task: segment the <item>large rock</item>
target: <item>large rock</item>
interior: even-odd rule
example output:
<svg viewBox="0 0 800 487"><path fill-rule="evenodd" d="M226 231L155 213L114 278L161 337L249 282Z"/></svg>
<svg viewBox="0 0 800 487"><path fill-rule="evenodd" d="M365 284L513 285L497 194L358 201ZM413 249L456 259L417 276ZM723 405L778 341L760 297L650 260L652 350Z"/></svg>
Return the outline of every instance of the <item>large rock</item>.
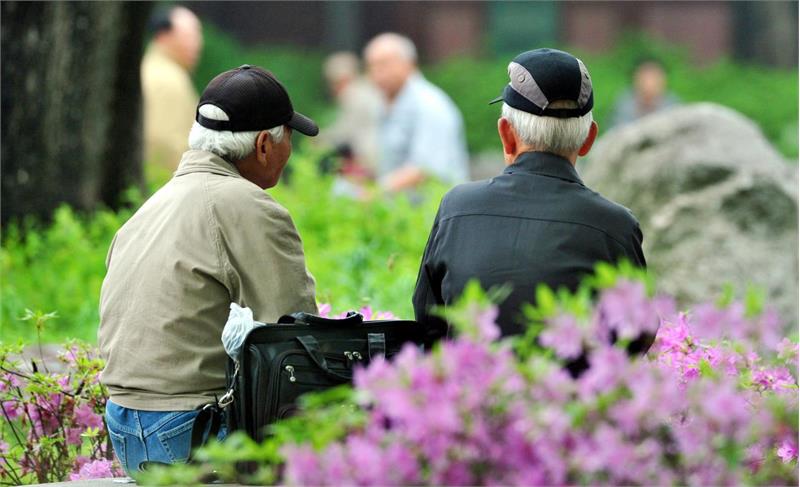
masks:
<svg viewBox="0 0 800 487"><path fill-rule="evenodd" d="M778 308L788 323L798 323L798 169L796 162L784 159L768 142L754 123L733 110L715 104L703 103L681 107L649 116L636 123L613 130L599 140L582 171L585 183L605 196L630 208L639 219L645 237L644 248L648 263L664 290L675 294L683 304L714 299L719 296L725 283L732 283L740 293L752 282L768 292L768 301Z"/></svg>

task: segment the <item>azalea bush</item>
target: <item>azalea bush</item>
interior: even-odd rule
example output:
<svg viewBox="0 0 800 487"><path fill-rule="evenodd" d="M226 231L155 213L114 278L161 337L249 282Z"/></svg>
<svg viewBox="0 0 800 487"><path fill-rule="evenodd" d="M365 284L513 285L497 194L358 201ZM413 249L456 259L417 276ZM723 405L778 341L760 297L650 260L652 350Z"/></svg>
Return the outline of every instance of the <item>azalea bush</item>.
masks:
<svg viewBox="0 0 800 487"><path fill-rule="evenodd" d="M1 346L0 351L0 449L0 484L11 485L111 477L121 475L122 471L114 456L103 416L107 395L105 387L100 384L98 378L104 364L89 345L74 342L66 345L58 358L60 371L51 371L45 360L32 359L26 364L22 358L22 346ZM39 327L54 315L29 312L29 317Z"/></svg>
<svg viewBox="0 0 800 487"><path fill-rule="evenodd" d="M775 314L751 299L746 304L725 299L680 312L671 297L654 294L652 283L640 280L633 269L617 273L604 267L576 293L539 289L536 306L525 309L531 323L526 336L498 341L497 310L474 283L468 288L460 305L443 311L458 333L458 338L440 344L428 355L409 345L391 363L378 359L355 374L355 386L306 397L302 415L272 426L272 436L260 445L240 434L197 452L204 464L153 471L141 480L153 483L189 482L213 473L225 480L296 485L632 485L796 485L798 480L798 341L782 337L782 326ZM656 336L647 356L631 355L631 345L642 337ZM581 356L586 360L582 370L566 368ZM244 460L251 467L243 471L234 467Z"/></svg>

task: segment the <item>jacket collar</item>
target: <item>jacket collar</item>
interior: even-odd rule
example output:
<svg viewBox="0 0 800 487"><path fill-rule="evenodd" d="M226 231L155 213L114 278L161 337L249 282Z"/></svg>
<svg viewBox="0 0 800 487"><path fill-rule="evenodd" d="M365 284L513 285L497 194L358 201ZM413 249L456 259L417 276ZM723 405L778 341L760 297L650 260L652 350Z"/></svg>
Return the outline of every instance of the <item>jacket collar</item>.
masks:
<svg viewBox="0 0 800 487"><path fill-rule="evenodd" d="M233 164L210 152L199 150L189 150L184 153L174 176L177 177L187 174L202 172L211 173L225 176L242 177L236 168Z"/></svg>
<svg viewBox="0 0 800 487"><path fill-rule="evenodd" d="M543 152L526 152L519 155L513 164L506 167L503 172L505 174L513 174L519 172L540 175L557 178L577 183L583 185L583 183L574 167L569 160L555 154Z"/></svg>

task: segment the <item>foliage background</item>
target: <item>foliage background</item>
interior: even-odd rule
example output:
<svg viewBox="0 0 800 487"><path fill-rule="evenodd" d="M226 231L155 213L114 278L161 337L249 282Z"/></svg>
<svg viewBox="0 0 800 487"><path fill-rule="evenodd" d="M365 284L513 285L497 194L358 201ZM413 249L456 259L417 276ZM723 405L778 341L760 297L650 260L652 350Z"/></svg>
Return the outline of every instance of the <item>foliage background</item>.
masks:
<svg viewBox="0 0 800 487"><path fill-rule="evenodd" d="M295 172L294 182L270 191L291 212L303 239L308 265L317 280L318 299L338 309L352 309L368 303L374 308L391 310L403 317L413 316L410 301L420 257L440 198L446 188L433 186L420 192L422 203L413 206L405 197L358 202L332 195L330 179L315 176L313 166L321 154L300 136L290 166ZM0 334L3 340L35 338L35 331L20 319L26 308L58 312L59 318L43 332L46 343L73 337L94 342L98 319L98 300L107 249L114 233L143 201L144 195L129 191L127 208L116 213L105 209L82 215L64 206L56 212L53 224L46 227L30 219L5 227L0 252ZM685 101L709 100L733 107L754 120L785 155L797 161L798 72L740 65L724 60L702 70L691 65L685 50L631 35L614 50L600 56L577 52L591 69L596 92L595 115L603 130L616 96L627 88L630 64L645 53L658 55L670 69L670 87ZM323 124L330 119L332 109L321 75L322 53L275 47L245 48L209 24L205 27L206 46L195 77L199 91L218 72L246 63L268 66L289 88L297 109L317 118ZM497 149L495 126L498 108L487 104L506 82L507 59L456 59L434 66L423 66L424 73L452 97L464 114L471 153ZM151 174L150 191L154 191L166 176Z"/></svg>
<svg viewBox="0 0 800 487"><path fill-rule="evenodd" d="M595 91L594 116L600 125L601 133L609 129L615 100L629 87L632 68L637 59L647 56L662 60L668 72L669 87L684 102L711 101L731 107L755 121L783 154L796 161L798 154L798 71L737 64L725 58L708 67L699 68L690 64L689 50L629 32L613 50L600 55L576 51L567 46L554 46L574 53L584 61L591 74ZM297 109L324 120L330 116L330 102L321 72L323 53L288 47L245 48L212 25L206 25L204 32L207 42L195 76L198 92L218 73L246 63L261 65L273 71L288 88ZM496 123L499 107L487 103L498 95L507 81L508 58L455 58L434 66L422 66L423 73L452 98L464 116L470 153L498 149Z"/></svg>
<svg viewBox="0 0 800 487"><path fill-rule="evenodd" d="M303 241L308 266L317 281L317 300L332 304L335 309L355 309L368 304L377 309L391 310L403 317L412 317L411 299L420 258L444 187L433 184L422 190L422 202L413 206L406 197L359 202L332 194L330 178L316 176L313 157L297 154L290 161L293 172L292 183L280 185L269 192L291 213ZM45 228L30 218L21 227L11 226L5 235L0 257L0 271L2 275L0 309L0 340L22 338L29 342L36 338L36 332L29 322L19 320L27 308L45 311L57 311L59 317L49 323L42 334L43 342L58 342L72 337L95 343L98 320L99 291L105 272L105 257L114 233L143 201L141 196L132 191L129 195L131 208L117 213L103 209L91 215L80 215L64 205L57 211L52 225Z"/></svg>

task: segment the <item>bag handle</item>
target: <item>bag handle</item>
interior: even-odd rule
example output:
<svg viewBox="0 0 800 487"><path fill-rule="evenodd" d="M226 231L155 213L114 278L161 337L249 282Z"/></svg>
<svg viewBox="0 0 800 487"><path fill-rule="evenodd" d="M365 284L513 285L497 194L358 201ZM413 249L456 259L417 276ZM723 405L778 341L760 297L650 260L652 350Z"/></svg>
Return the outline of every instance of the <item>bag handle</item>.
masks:
<svg viewBox="0 0 800 487"><path fill-rule="evenodd" d="M352 381L352 371L348 374L343 374L330 369L324 356L320 351L318 342L314 337L310 335L298 336L296 338L303 348L309 355L314 363L322 370L329 375L335 378L345 381Z"/></svg>
<svg viewBox="0 0 800 487"><path fill-rule="evenodd" d="M298 312L280 317L278 321L279 324L301 324L314 325L337 326L355 326L363 324L363 315L355 311L349 311L344 318L340 319L324 318L313 314L302 312Z"/></svg>

